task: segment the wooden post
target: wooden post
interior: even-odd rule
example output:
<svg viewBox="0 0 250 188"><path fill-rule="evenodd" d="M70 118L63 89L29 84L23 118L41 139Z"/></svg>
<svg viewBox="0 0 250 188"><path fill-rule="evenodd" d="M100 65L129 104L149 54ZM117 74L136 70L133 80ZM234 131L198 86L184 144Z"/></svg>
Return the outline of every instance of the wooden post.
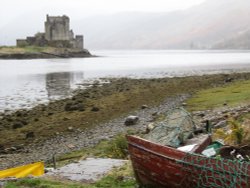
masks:
<svg viewBox="0 0 250 188"><path fill-rule="evenodd" d="M54 153L52 157L52 160L54 169L56 169L56 154Z"/></svg>
<svg viewBox="0 0 250 188"><path fill-rule="evenodd" d="M206 129L207 133L211 133L212 132L211 128L211 124L209 120L206 120Z"/></svg>

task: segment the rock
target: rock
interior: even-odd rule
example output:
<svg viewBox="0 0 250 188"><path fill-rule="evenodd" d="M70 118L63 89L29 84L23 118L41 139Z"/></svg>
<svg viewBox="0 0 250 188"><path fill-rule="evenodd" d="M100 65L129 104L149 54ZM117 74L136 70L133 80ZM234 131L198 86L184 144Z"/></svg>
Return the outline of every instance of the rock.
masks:
<svg viewBox="0 0 250 188"><path fill-rule="evenodd" d="M69 118L65 117L64 116L63 120L66 121L71 120Z"/></svg>
<svg viewBox="0 0 250 188"><path fill-rule="evenodd" d="M64 108L65 111L73 111L74 109L72 107L73 104L70 102L66 103L66 104Z"/></svg>
<svg viewBox="0 0 250 188"><path fill-rule="evenodd" d="M64 108L65 111L78 111L76 110L80 111L84 111L85 109L84 105L81 103L73 103L69 102L68 104L67 102Z"/></svg>
<svg viewBox="0 0 250 188"><path fill-rule="evenodd" d="M154 112L153 114L152 112L152 116L157 116L158 114L158 112Z"/></svg>
<svg viewBox="0 0 250 188"><path fill-rule="evenodd" d="M14 129L22 128L24 126L22 122L15 122L12 126L13 130Z"/></svg>
<svg viewBox="0 0 250 188"><path fill-rule="evenodd" d="M93 86L97 86L100 85L100 81L99 80L95 80L93 83Z"/></svg>
<svg viewBox="0 0 250 188"><path fill-rule="evenodd" d="M85 108L83 104L79 104L77 105L78 111L85 111Z"/></svg>
<svg viewBox="0 0 250 188"><path fill-rule="evenodd" d="M36 137L35 136L34 132L28 132L26 135L26 139L32 138Z"/></svg>
<svg viewBox="0 0 250 188"><path fill-rule="evenodd" d="M67 130L71 132L74 131L74 128L70 126L70 127L67 128Z"/></svg>
<svg viewBox="0 0 250 188"><path fill-rule="evenodd" d="M227 83L229 83L233 81L233 78L229 77L230 78L226 78L225 81Z"/></svg>
<svg viewBox="0 0 250 188"><path fill-rule="evenodd" d="M183 106L187 106L187 103L183 102L182 105Z"/></svg>
<svg viewBox="0 0 250 188"><path fill-rule="evenodd" d="M146 130L146 134L150 132L155 126L154 127L154 123L151 123L147 125Z"/></svg>
<svg viewBox="0 0 250 188"><path fill-rule="evenodd" d="M16 115L17 117L21 117L22 115L23 114L19 111L15 113L17 114Z"/></svg>
<svg viewBox="0 0 250 188"><path fill-rule="evenodd" d="M149 107L147 105L143 105L142 104L141 109L147 109Z"/></svg>
<svg viewBox="0 0 250 188"><path fill-rule="evenodd" d="M28 125L28 122L24 120L23 120L20 122L24 125Z"/></svg>
<svg viewBox="0 0 250 188"><path fill-rule="evenodd" d="M197 112L194 114L202 118L205 117L206 113L205 115L205 112L200 111L198 112Z"/></svg>
<svg viewBox="0 0 250 188"><path fill-rule="evenodd" d="M34 119L35 123L36 122L40 120L37 118Z"/></svg>
<svg viewBox="0 0 250 188"><path fill-rule="evenodd" d="M9 151L17 151L17 148L16 147L12 147L7 149L9 149Z"/></svg>
<svg viewBox="0 0 250 188"><path fill-rule="evenodd" d="M4 150L4 145L0 144L0 150Z"/></svg>
<svg viewBox="0 0 250 188"><path fill-rule="evenodd" d="M130 115L132 116L128 116L125 120L124 124L127 126L131 125L135 125L139 120L139 117L138 116L134 116Z"/></svg>
<svg viewBox="0 0 250 188"><path fill-rule="evenodd" d="M94 106L95 107L92 107L91 111L96 112L100 110L99 108Z"/></svg>
<svg viewBox="0 0 250 188"><path fill-rule="evenodd" d="M54 113L53 112L49 112L48 115L49 116L53 115Z"/></svg>
<svg viewBox="0 0 250 188"><path fill-rule="evenodd" d="M214 125L215 130L216 129L223 128L227 126L227 122L228 121L224 120L222 121L221 121Z"/></svg>
<svg viewBox="0 0 250 188"><path fill-rule="evenodd" d="M0 145L0 154L6 154L5 147L2 145Z"/></svg>
<svg viewBox="0 0 250 188"><path fill-rule="evenodd" d="M10 118L5 119L9 122L13 122L13 120L14 119Z"/></svg>
<svg viewBox="0 0 250 188"><path fill-rule="evenodd" d="M74 149L76 147L72 144L68 144L67 147L71 149Z"/></svg>
<svg viewBox="0 0 250 188"><path fill-rule="evenodd" d="M0 182L0 187L4 187L6 183L7 182Z"/></svg>

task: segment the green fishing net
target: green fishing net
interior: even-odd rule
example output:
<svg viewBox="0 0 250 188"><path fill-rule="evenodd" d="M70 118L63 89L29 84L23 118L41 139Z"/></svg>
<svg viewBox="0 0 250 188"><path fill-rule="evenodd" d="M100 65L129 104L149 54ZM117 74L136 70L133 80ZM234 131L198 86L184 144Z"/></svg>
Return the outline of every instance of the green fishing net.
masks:
<svg viewBox="0 0 250 188"><path fill-rule="evenodd" d="M250 187L250 181L249 177L250 171L250 163L236 160L236 161L219 158L212 158L204 157L199 155L187 153L187 154L179 163L183 165L182 172L185 176L181 178L180 187L187 188L245 188Z"/></svg>
<svg viewBox="0 0 250 188"><path fill-rule="evenodd" d="M193 121L192 117L185 109L181 108L176 108L172 110L170 110L165 114L164 115L160 121L156 121L153 126L154 127L150 132L149 134L145 136L145 139L152 141L152 142L167 146L175 147L179 147L182 143L184 143L193 132L195 129L195 125Z"/></svg>

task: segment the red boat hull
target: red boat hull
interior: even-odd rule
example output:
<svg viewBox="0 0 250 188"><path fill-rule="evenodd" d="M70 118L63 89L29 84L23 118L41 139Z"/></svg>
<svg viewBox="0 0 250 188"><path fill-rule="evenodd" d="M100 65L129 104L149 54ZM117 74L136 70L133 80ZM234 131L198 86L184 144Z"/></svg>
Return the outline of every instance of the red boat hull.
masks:
<svg viewBox="0 0 250 188"><path fill-rule="evenodd" d="M220 187L245 188L250 187L249 177L250 173L250 165L246 165L233 161L210 158L195 154L189 154L170 147L164 146L133 136L127 136L129 147L129 151L136 178L139 183L142 187L169 188L177 188L208 187ZM209 140L207 140L197 149L196 153L202 151L208 144ZM244 173L242 170L244 166Z"/></svg>

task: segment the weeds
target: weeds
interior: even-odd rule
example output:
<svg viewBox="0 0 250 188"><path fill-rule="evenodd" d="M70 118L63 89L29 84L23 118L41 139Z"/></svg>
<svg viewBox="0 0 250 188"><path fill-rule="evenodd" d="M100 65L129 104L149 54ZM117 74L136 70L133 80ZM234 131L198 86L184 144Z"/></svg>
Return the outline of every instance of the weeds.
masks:
<svg viewBox="0 0 250 188"><path fill-rule="evenodd" d="M223 129L217 129L214 134L214 138L216 139L220 139L224 140L225 143L231 145L238 145L242 144L245 139L247 135L242 124L241 124L237 121L233 119L232 119L228 121L229 125L228 126L229 129L226 131Z"/></svg>

